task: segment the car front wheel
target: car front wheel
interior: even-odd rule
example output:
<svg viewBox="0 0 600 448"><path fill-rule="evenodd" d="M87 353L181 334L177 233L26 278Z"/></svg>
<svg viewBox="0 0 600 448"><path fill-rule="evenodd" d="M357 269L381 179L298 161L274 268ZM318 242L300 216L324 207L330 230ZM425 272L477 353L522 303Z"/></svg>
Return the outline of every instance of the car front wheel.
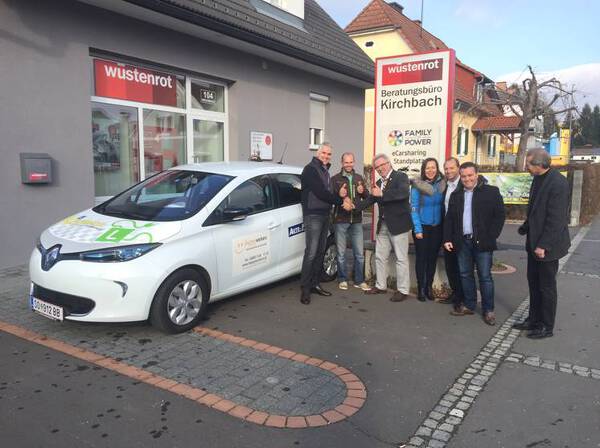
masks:
<svg viewBox="0 0 600 448"><path fill-rule="evenodd" d="M327 240L326 249L323 262L323 268L321 276L321 280L325 282L329 282L333 280L337 277L337 249L335 239L333 235L330 235Z"/></svg>
<svg viewBox="0 0 600 448"><path fill-rule="evenodd" d="M175 272L165 280L156 293L150 311L150 321L152 325L166 333L179 333L187 331L195 327L204 316L208 302L208 288L204 279L196 270L186 268Z"/></svg>

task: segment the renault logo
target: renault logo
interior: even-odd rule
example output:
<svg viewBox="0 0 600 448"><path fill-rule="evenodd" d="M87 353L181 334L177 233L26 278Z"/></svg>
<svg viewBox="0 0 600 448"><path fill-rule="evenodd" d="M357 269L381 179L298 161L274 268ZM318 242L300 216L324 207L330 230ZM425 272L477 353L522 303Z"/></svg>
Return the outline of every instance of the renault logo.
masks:
<svg viewBox="0 0 600 448"><path fill-rule="evenodd" d="M44 271L47 271L54 266L54 264L58 261L61 245L56 245L43 251L42 256L41 266Z"/></svg>

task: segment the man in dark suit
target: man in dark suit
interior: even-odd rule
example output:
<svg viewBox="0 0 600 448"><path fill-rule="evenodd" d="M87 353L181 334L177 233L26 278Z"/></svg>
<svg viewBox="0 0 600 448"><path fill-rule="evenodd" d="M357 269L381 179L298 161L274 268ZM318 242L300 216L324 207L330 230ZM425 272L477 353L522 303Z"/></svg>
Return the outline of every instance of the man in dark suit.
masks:
<svg viewBox="0 0 600 448"><path fill-rule="evenodd" d="M567 179L551 167L551 157L544 148L536 148L528 151L526 158L527 168L533 178L530 190L527 219L519 229L519 233L526 236L526 249L528 253L527 273L530 296L529 317L523 322L513 325L513 327L522 330L529 330L527 337L534 339L540 339L553 336L557 302L556 276L560 259L567 254L570 246L570 236L568 230L569 185Z"/></svg>
<svg viewBox="0 0 600 448"><path fill-rule="evenodd" d="M459 310L463 304L463 295L457 256L456 251L450 251L444 250L444 257L446 273L449 285L452 290L451 296L446 299L440 301L440 303L445 303L453 305L454 310ZM451 194L457 189L460 183L460 176L459 171L460 163L457 158L451 157L444 162L444 171L446 182L446 188L443 193L444 195L444 217L446 216L448 209L449 202Z"/></svg>
<svg viewBox="0 0 600 448"><path fill-rule="evenodd" d="M482 314L484 322L489 325L495 325L496 321L494 313L494 285L491 273L493 258L493 251L497 249L497 240L503 227L505 215L503 200L498 188L487 184L484 178L479 176L477 166L471 162L465 162L459 167L461 184L450 197L448 209L444 223L444 246L447 251L456 251L457 255L465 304L449 313L456 316L473 315L477 302L477 290L474 275L474 268L476 264L482 300Z"/></svg>
<svg viewBox="0 0 600 448"><path fill-rule="evenodd" d="M376 248L376 286L370 290L366 291L366 294L381 294L387 292L387 268L389 255L393 249L396 258L396 274L397 290L389 300L396 302L404 301L409 293L410 284L408 250L409 234L412 228L410 201L410 186L408 176L404 173L393 169L387 154L377 154L373 160L373 166L381 178L377 182L368 201L378 203L379 217L377 225Z"/></svg>

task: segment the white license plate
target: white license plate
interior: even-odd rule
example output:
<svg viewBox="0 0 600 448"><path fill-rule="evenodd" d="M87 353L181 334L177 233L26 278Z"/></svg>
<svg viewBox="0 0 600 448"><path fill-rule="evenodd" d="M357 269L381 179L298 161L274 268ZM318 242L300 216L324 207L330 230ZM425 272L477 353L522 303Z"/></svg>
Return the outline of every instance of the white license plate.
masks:
<svg viewBox="0 0 600 448"><path fill-rule="evenodd" d="M31 296L30 299L30 307L33 311L53 320L63 321L64 315L63 308L59 306L45 302L36 298Z"/></svg>

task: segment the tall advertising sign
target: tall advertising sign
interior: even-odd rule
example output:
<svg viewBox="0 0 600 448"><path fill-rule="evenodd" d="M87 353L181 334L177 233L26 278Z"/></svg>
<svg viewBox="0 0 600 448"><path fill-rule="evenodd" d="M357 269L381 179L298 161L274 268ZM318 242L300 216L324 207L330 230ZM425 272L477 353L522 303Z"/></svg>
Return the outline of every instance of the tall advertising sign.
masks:
<svg viewBox="0 0 600 448"><path fill-rule="evenodd" d="M406 171L419 172L422 161L428 157L434 157L442 164L445 159L451 155L452 127L452 112L455 66L455 54L453 49L439 51L380 58L376 59L374 153L385 153L390 159L394 168Z"/></svg>

